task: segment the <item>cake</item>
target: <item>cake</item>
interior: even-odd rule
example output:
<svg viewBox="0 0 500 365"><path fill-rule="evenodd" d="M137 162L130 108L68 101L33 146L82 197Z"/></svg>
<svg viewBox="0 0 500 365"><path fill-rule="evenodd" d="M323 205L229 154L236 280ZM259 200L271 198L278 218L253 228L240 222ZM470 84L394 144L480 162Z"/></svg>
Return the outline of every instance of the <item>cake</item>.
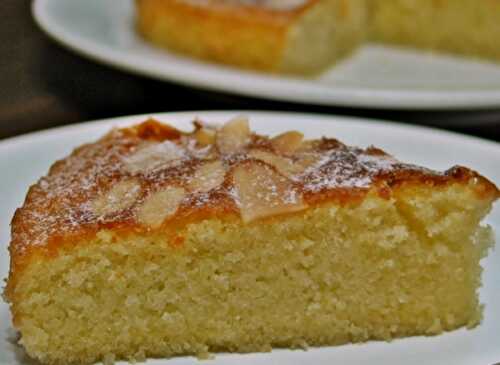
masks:
<svg viewBox="0 0 500 365"><path fill-rule="evenodd" d="M366 8L363 0L315 0L307 1L287 0L275 1L187 0L138 0L137 5L137 28L144 37L154 43L197 58L271 72L286 73L312 74L327 67L353 50L365 37Z"/></svg>
<svg viewBox="0 0 500 365"><path fill-rule="evenodd" d="M184 132L152 119L128 128L115 129L94 143L83 145L51 167L48 173L29 189L25 202L12 219L11 264L5 293L21 343L29 355L44 364L88 364L101 360L108 364L117 359L140 360L147 358L194 354L202 358L219 351L243 352L268 351L276 347L302 348L397 338L418 335L435 335L462 327L474 327L480 323L483 311L477 294L481 281L481 259L486 256L494 237L490 226L480 224L500 194L495 185L474 171L457 165L442 173L399 161L376 147L360 148L348 146L333 138L306 140L300 132L291 131L272 137L252 133L245 117L237 117L220 127L207 125L197 120L193 132Z"/></svg>
<svg viewBox="0 0 500 365"><path fill-rule="evenodd" d="M270 72L303 75L315 75L349 54L365 41L373 41L447 52L495 61L500 61L500 48L497 43L500 36L500 2L496 0L325 0L136 0L137 16L137 29L144 38L159 46L198 58L236 66Z"/></svg>
<svg viewBox="0 0 500 365"><path fill-rule="evenodd" d="M426 0L374 0L372 4L371 37L375 41L430 50L442 51L454 54L500 62L500 48L498 40L500 36L500 0L444 0L440 1Z"/></svg>

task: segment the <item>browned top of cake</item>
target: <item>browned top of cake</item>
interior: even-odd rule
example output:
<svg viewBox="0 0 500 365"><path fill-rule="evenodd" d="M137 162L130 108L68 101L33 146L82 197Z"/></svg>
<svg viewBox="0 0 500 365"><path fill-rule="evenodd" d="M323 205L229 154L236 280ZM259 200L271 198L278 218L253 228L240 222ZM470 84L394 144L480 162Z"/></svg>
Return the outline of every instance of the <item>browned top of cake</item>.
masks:
<svg viewBox="0 0 500 365"><path fill-rule="evenodd" d="M300 211L310 206L332 200L342 203L347 203L361 199L369 190L374 190L382 196L390 196L393 186L411 182L438 185L450 182L467 182L474 178L478 190L490 198L499 196L496 186L474 172L462 167L455 167L442 173L399 162L381 150L373 147L363 149L347 146L334 139L304 140L300 132L288 132L272 138L251 133L246 118L240 117L234 119L218 129L195 122L195 130L189 134L151 120L130 128L113 130L97 142L79 147L68 157L55 163L47 175L30 188L24 206L16 211L12 224L12 240L10 248L13 260L20 259L35 248L49 253L63 242L94 234L105 227L120 230L152 230L209 217L240 219L247 224L257 220Z"/></svg>
<svg viewBox="0 0 500 365"><path fill-rule="evenodd" d="M241 22L252 24L265 24L274 26L276 30L285 26L308 10L317 4L319 0L191 0L163 1L159 0L156 4L158 10L165 9L176 10L186 12L194 16L198 16L206 20L206 18L223 19L229 15L232 21ZM348 9L347 0L343 8ZM136 0L137 4L145 1L143 0Z"/></svg>
<svg viewBox="0 0 500 365"><path fill-rule="evenodd" d="M264 9L279 11L290 11L302 8L309 4L317 2L317 0L181 0L182 2L199 6L211 6L209 7L217 6L238 7L242 7Z"/></svg>

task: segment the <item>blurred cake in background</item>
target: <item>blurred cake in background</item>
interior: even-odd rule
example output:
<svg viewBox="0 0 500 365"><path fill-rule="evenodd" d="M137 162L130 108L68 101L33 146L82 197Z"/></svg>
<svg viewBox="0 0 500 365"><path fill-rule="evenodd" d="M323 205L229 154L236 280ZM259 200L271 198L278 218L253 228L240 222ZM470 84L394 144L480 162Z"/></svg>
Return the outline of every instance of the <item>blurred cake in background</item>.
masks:
<svg viewBox="0 0 500 365"><path fill-rule="evenodd" d="M317 74L351 53L365 41L373 41L447 52L491 60L500 60L500 1L492 0L326 0L137 0L137 29L146 39L159 46L197 58L240 67L270 72L303 75Z"/></svg>

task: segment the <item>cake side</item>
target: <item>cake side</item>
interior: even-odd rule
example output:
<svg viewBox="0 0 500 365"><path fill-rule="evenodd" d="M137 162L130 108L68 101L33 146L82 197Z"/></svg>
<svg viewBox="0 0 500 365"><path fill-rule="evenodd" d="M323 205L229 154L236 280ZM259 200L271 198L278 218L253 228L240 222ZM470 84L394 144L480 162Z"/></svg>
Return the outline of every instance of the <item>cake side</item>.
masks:
<svg viewBox="0 0 500 365"><path fill-rule="evenodd" d="M11 266L6 293L22 343L30 355L46 363L86 363L104 359L197 354L220 350L241 351L268 350L272 347L319 345L392 338L417 334L435 334L465 325L474 326L480 319L481 309L477 296L481 270L479 262L493 242L491 230L479 224L500 194L494 184L468 168L456 167L442 173L403 163L375 147L364 149L344 145L336 139L304 140L300 132L287 132L272 138L251 133L247 119L238 117L218 129L195 122L195 131L187 133L151 120L137 126L113 131L97 142L80 147L69 156L53 165L48 174L32 187L12 223Z"/></svg>
<svg viewBox="0 0 500 365"><path fill-rule="evenodd" d="M287 46L284 52L284 56L278 71L284 73L304 75L313 75L318 74L355 51L368 36L366 0L334 0L332 1L320 1L306 10L287 32Z"/></svg>
<svg viewBox="0 0 500 365"><path fill-rule="evenodd" d="M492 244L492 231L477 224L490 207L487 202L478 200L473 192L460 184L434 190L423 187L396 190L390 200L371 193L361 202L343 205L327 203L290 216L270 218L265 224L243 224L237 216L207 220L144 234L102 229L94 238L63 248L55 258L37 257L26 270L18 283L12 307L22 344L31 356L45 363L89 363L100 360L135 359L191 354L203 357L214 351L270 351L272 347L304 347L390 339L414 335L433 335L463 326L474 326L480 322L482 310L477 297L481 269L479 262Z"/></svg>
<svg viewBox="0 0 500 365"><path fill-rule="evenodd" d="M416 1L390 0L371 0L371 38L376 41L439 51L445 51L472 57L495 61L500 61L500 47L498 47L498 40L500 36L500 3L495 0L447 0L443 1L421 0Z"/></svg>
<svg viewBox="0 0 500 365"><path fill-rule="evenodd" d="M364 0L310 0L301 2L290 8L264 6L262 3L233 1L137 0L137 29L146 39L162 47L198 58L241 67L271 72L310 74L317 73L356 47L365 35L366 26L363 21L365 14Z"/></svg>
<svg viewBox="0 0 500 365"><path fill-rule="evenodd" d="M271 71L277 69L279 62L282 58L286 40L286 27L292 20L294 14L287 12L271 12L259 8L214 2L200 2L149 0L137 0L136 4L137 12L137 30L146 39L159 46L198 58L248 68L252 68Z"/></svg>

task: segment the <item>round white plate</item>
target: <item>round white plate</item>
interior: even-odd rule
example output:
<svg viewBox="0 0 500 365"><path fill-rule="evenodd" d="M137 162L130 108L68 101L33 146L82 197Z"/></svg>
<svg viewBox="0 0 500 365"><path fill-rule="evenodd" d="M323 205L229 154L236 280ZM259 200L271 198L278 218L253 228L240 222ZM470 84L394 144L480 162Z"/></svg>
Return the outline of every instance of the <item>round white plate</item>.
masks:
<svg viewBox="0 0 500 365"><path fill-rule="evenodd" d="M500 350L498 334L500 327L500 291L497 284L500 273L500 250L495 250L484 260L483 287L481 291L481 301L486 304L485 317L481 325L471 330L462 329L435 337L415 337L398 340L391 343L379 342L334 347L312 348L307 351L279 350L263 354L219 354L214 361L208 361L209 365L234 364L297 364L308 363L318 365L324 364L395 365L441 365L445 364L462 365L492 365L500 360ZM250 119L252 128L260 133L273 134L291 129L303 131L307 137L334 136L348 143L362 146L375 145L383 148L403 160L438 169L445 169L455 164L471 166L498 184L500 183L500 145L482 140L430 129L406 126L385 122L376 123L358 119L297 114L244 112ZM148 116L132 116L60 128L32 134L0 142L0 190L1 194L0 215L0 279L6 277L8 272L8 259L9 223L16 208L21 205L28 187L44 174L54 161L63 157L80 144L95 140L114 126L122 126L143 121ZM15 335L12 329L7 304L0 302L0 365L33 364L27 360L23 350L14 344ZM191 129L190 123L196 116L213 123L225 121L242 112L188 112L152 115L158 119L182 129ZM172 365L201 363L191 357L179 357L171 360L149 360L148 364L159 364ZM496 229L498 239L500 228L500 206L497 206L487 219Z"/></svg>
<svg viewBox="0 0 500 365"><path fill-rule="evenodd" d="M69 48L85 56L121 69L155 78L203 88L269 99L336 106L405 109L435 109L500 107L500 66L491 64L439 55L432 55L427 53L373 45L364 46L353 56L316 79L301 79L282 76L271 76L193 60L150 46L134 33L134 13L133 0L35 0L33 4L34 15L39 25L52 37Z"/></svg>

